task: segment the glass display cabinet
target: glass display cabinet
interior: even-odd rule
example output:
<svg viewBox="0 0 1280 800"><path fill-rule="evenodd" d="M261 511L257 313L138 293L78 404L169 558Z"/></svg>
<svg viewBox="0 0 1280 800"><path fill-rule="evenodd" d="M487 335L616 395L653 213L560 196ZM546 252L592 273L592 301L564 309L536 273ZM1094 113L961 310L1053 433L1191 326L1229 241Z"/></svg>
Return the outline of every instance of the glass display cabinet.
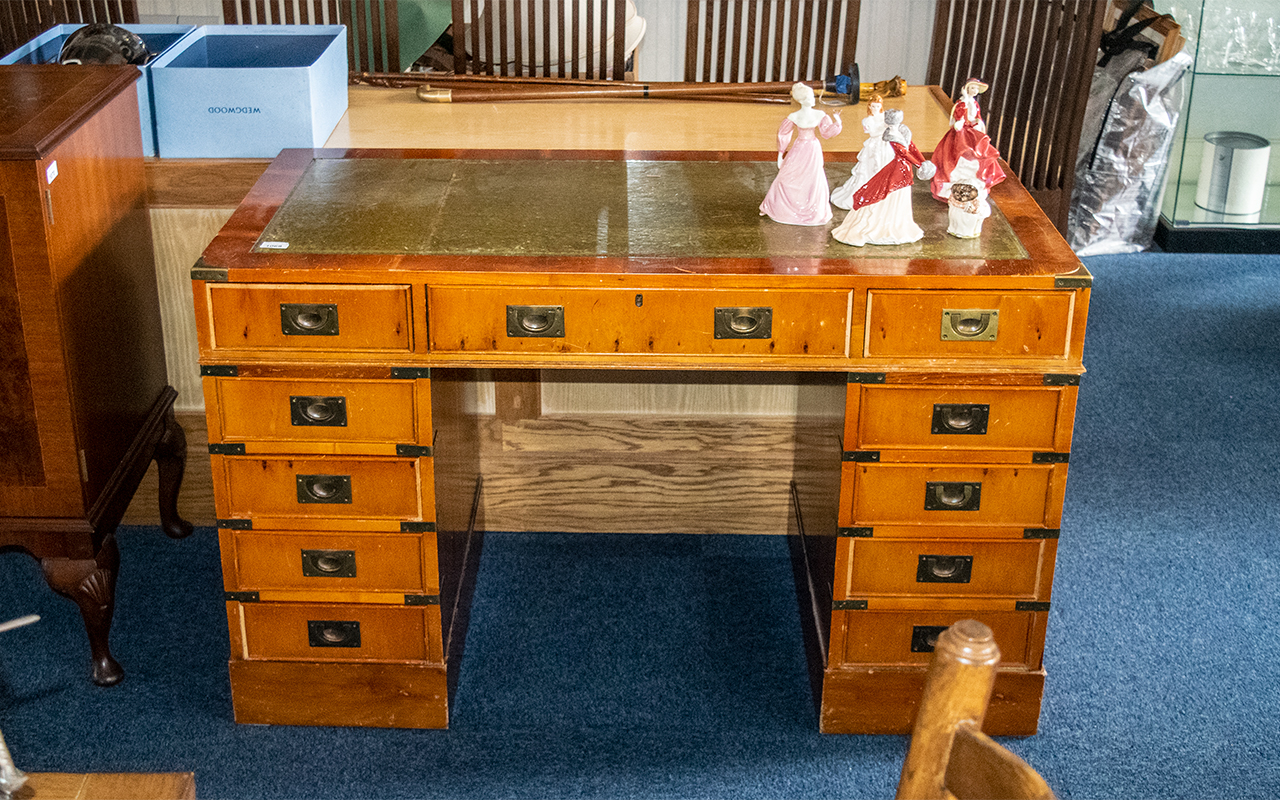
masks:
<svg viewBox="0 0 1280 800"><path fill-rule="evenodd" d="M1276 0L1181 0L1156 8L1175 16L1187 40L1186 51L1194 58L1185 107L1176 133L1155 241L1166 249L1177 251L1268 252L1280 249L1280 153L1270 152L1280 140L1280 3Z"/></svg>

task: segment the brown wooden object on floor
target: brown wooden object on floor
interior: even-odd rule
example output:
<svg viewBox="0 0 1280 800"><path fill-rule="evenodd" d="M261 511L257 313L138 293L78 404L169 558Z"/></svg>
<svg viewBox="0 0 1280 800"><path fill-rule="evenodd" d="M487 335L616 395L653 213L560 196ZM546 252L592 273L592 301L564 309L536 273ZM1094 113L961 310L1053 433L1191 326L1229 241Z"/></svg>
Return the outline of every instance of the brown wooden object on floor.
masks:
<svg viewBox="0 0 1280 800"><path fill-rule="evenodd" d="M568 2L564 0L501 0L484 4L479 0L452 0L454 73L473 74L624 80L626 75L626 0L591 0Z"/></svg>
<svg viewBox="0 0 1280 800"><path fill-rule="evenodd" d="M28 782L15 794L15 800L196 800L195 774L189 773L99 773L81 774L59 773L28 773Z"/></svg>
<svg viewBox="0 0 1280 800"><path fill-rule="evenodd" d="M117 683L124 674L108 646L119 557L113 534L151 461L157 461L161 524L171 537L186 536L192 527L176 514L177 495L185 466L185 437L171 411L177 393L167 385L145 186L134 67L69 67L9 66L0 71L0 97L9 112L0 121L0 552L19 549L40 560L48 585L79 605L91 644L94 681L102 686Z"/></svg>
<svg viewBox="0 0 1280 800"><path fill-rule="evenodd" d="M940 86L948 107L966 80L974 76L990 84L989 91L977 96L989 137L1016 175L1060 231L1065 231L1084 112L1103 29L1107 0L1021 0L994 3L983 0L938 0L927 84ZM919 142L922 150L930 151L935 142Z"/></svg>
<svg viewBox="0 0 1280 800"><path fill-rule="evenodd" d="M847 72L854 62L861 0L731 0L689 0L687 7L686 47L684 77L686 81L707 82L746 82L824 80Z"/></svg>
<svg viewBox="0 0 1280 800"><path fill-rule="evenodd" d="M43 32L59 24L95 23L131 24L139 21L137 0L3 0L0 4L0 55L5 55L30 41Z"/></svg>
<svg viewBox="0 0 1280 800"><path fill-rule="evenodd" d="M222 0L224 24L347 25L348 66L351 73L400 71L399 29L397 0L300 0L295 9L295 0Z"/></svg>
<svg viewBox="0 0 1280 800"><path fill-rule="evenodd" d="M896 795L897 800L942 800L946 798L981 800L1051 800L1055 795L1037 772L1015 755L981 732L1001 656L992 631L981 623L967 618L954 624L938 635Z"/></svg>

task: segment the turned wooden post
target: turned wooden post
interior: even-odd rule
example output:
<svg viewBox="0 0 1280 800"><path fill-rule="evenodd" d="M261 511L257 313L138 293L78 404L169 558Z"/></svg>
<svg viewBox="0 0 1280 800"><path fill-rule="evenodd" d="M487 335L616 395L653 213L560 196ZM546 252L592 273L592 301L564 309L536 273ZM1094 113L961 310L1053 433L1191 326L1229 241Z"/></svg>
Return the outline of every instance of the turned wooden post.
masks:
<svg viewBox="0 0 1280 800"><path fill-rule="evenodd" d="M896 796L898 800L919 800L944 797L944 782L957 727L964 722L970 722L974 728L981 728L994 683L996 667L1000 659L1000 652L990 628L975 620L962 620L949 627L939 635L916 717L909 750L905 760Z"/></svg>

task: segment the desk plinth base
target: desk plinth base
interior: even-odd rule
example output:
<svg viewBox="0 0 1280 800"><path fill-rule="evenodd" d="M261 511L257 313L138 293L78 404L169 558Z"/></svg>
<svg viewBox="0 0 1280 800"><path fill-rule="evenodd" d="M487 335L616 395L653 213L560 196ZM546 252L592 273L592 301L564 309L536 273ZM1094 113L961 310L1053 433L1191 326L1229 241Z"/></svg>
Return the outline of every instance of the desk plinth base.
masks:
<svg viewBox="0 0 1280 800"><path fill-rule="evenodd" d="M820 715L820 730L824 733L872 734L910 734L924 685L926 671L922 669L885 668L853 669L825 670ZM983 728L988 735L1029 736L1037 733L1045 676L1045 671L1003 671L998 673Z"/></svg>
<svg viewBox="0 0 1280 800"><path fill-rule="evenodd" d="M238 723L322 726L343 726L444 729L448 727L446 667L442 665L365 663L347 664L232 660L229 665L235 719Z"/></svg>

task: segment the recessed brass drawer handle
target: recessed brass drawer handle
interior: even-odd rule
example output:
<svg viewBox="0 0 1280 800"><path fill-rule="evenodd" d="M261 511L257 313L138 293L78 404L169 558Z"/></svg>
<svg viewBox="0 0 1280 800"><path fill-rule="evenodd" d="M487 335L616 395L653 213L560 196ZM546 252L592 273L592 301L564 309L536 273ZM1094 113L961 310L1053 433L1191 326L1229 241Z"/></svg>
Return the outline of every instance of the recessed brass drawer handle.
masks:
<svg viewBox="0 0 1280 800"><path fill-rule="evenodd" d="M290 396L291 416L291 425L298 426L341 427L347 426L346 402L345 397L313 396Z"/></svg>
<svg viewBox="0 0 1280 800"><path fill-rule="evenodd" d="M924 503L924 510L976 511L980 509L981 482L926 482L926 491Z"/></svg>
<svg viewBox="0 0 1280 800"><path fill-rule="evenodd" d="M917 583L970 583L974 557L965 555L931 555L918 555Z"/></svg>
<svg viewBox="0 0 1280 800"><path fill-rule="evenodd" d="M314 304L280 303L282 331L285 335L300 335L339 336L339 322L337 304Z"/></svg>
<svg viewBox="0 0 1280 800"><path fill-rule="evenodd" d="M945 341L956 340L981 341L993 341L997 339L999 314L998 309L943 309L941 317L941 339Z"/></svg>
<svg viewBox="0 0 1280 800"><path fill-rule="evenodd" d="M563 338L565 334L564 311L563 306L531 306L509 305L506 307L507 319L507 336L515 338Z"/></svg>
<svg viewBox="0 0 1280 800"><path fill-rule="evenodd" d="M937 640L941 634L949 626L912 626L911 652L918 653L932 653L935 649Z"/></svg>
<svg viewBox="0 0 1280 800"><path fill-rule="evenodd" d="M355 552L350 550L311 550L301 549L302 573L304 577L356 577L356 565Z"/></svg>
<svg viewBox="0 0 1280 800"><path fill-rule="evenodd" d="M351 504L352 498L351 477L347 475L297 475L297 502L308 504Z"/></svg>
<svg viewBox="0 0 1280 800"><path fill-rule="evenodd" d="M318 620L307 621L309 646L314 647L332 647L357 648L361 646L360 627L360 621Z"/></svg>
<svg viewBox="0 0 1280 800"><path fill-rule="evenodd" d="M719 339L772 339L772 307L716 307L714 313L714 338Z"/></svg>
<svg viewBox="0 0 1280 800"><path fill-rule="evenodd" d="M989 404L934 404L931 428L932 434L981 435L986 434L989 415Z"/></svg>

